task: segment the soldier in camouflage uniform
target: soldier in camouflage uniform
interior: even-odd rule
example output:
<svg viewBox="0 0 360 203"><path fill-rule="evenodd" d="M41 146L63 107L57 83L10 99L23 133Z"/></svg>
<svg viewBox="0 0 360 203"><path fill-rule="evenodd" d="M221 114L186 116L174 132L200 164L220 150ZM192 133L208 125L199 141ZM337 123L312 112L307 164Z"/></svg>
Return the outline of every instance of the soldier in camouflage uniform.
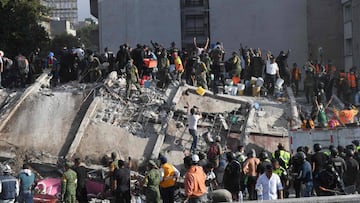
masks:
<svg viewBox="0 0 360 203"><path fill-rule="evenodd" d="M76 203L76 199L77 179L77 175L75 171L70 168L72 163L68 162L65 165L65 171L62 178L61 187L61 194L62 200L66 203Z"/></svg>
<svg viewBox="0 0 360 203"><path fill-rule="evenodd" d="M130 96L132 85L135 85L138 91L141 93L141 88L139 84L138 85L139 74L138 76L138 71L137 67L133 64L133 59L130 59L125 67L126 73L126 98L129 99L130 97Z"/></svg>
<svg viewBox="0 0 360 203"><path fill-rule="evenodd" d="M208 89L206 78L207 77L206 73L207 74L206 64L200 60L200 57L196 57L196 63L194 65L195 69L196 83L197 86L200 86L205 89Z"/></svg>
<svg viewBox="0 0 360 203"><path fill-rule="evenodd" d="M158 168L158 167L154 161L150 160L148 164L148 170L147 174L145 178L146 190L146 202L156 203L160 203L160 192L159 187L161 179L161 174L159 169Z"/></svg>

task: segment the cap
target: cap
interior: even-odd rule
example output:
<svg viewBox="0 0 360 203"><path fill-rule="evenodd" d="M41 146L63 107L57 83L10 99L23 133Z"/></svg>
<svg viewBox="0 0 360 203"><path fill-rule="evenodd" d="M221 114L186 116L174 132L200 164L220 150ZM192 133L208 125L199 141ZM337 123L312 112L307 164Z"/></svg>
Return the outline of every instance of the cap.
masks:
<svg viewBox="0 0 360 203"><path fill-rule="evenodd" d="M167 162L167 158L164 156L160 156L160 158L159 159L162 164Z"/></svg>
<svg viewBox="0 0 360 203"><path fill-rule="evenodd" d="M272 171L273 170L273 166L271 164L267 164L265 168L266 168L266 171Z"/></svg>
<svg viewBox="0 0 360 203"><path fill-rule="evenodd" d="M5 165L4 165L2 169L3 173L11 173L12 171L11 167L7 164Z"/></svg>
<svg viewBox="0 0 360 203"><path fill-rule="evenodd" d="M197 154L193 154L195 155L192 155L192 159L193 163L196 163L200 161L198 160L200 160L198 155Z"/></svg>

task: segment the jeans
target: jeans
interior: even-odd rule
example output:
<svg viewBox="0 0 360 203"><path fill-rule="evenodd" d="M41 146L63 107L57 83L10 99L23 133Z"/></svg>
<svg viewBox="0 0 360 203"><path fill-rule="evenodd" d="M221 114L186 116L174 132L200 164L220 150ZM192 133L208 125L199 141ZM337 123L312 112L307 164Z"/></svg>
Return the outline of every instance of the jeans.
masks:
<svg viewBox="0 0 360 203"><path fill-rule="evenodd" d="M33 203L33 192L29 190L30 191L20 191L18 198L18 203Z"/></svg>
<svg viewBox="0 0 360 203"><path fill-rule="evenodd" d="M196 130L192 129L189 129L190 136L191 134L193 138L192 144L190 150L194 155L196 153L197 143L198 138Z"/></svg>
<svg viewBox="0 0 360 203"><path fill-rule="evenodd" d="M15 199L11 199L7 200L0 200L0 203L14 203L15 201Z"/></svg>
<svg viewBox="0 0 360 203"><path fill-rule="evenodd" d="M304 197L309 197L313 196L310 194L312 194L313 186L313 182L311 181L307 182L306 181L305 186Z"/></svg>

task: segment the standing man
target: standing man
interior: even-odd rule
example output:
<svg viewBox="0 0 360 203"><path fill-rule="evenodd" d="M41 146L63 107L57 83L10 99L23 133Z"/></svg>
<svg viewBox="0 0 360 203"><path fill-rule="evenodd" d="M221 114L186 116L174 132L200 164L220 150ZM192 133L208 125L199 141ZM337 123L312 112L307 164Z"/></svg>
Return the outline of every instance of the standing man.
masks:
<svg viewBox="0 0 360 203"><path fill-rule="evenodd" d="M269 91L270 94L272 95L274 92L276 77L280 77L279 74L279 69L278 65L275 61L275 57L268 52L266 56L267 58L266 63L266 67L265 82L266 86Z"/></svg>
<svg viewBox="0 0 360 203"><path fill-rule="evenodd" d="M263 194L263 200L272 200L283 199L283 187L281 183L280 177L277 174L273 173L273 168L271 164L270 164L266 166L266 170L265 173L260 176L259 177L256 183L256 188L260 189L258 190L261 190L257 192Z"/></svg>
<svg viewBox="0 0 360 203"><path fill-rule="evenodd" d="M58 62L58 60L54 57L54 53L53 52L49 52L48 56L47 61L45 64L46 68L51 70L51 75L53 76L52 80L55 86L58 82L59 84L59 72L60 68Z"/></svg>
<svg viewBox="0 0 360 203"><path fill-rule="evenodd" d="M193 139L192 144L190 150L192 154L196 154L197 142L198 138L197 131L197 124L198 120L202 118L202 116L200 110L196 106L192 106L194 107L190 109L190 106L188 102L187 104L188 123L189 132Z"/></svg>
<svg viewBox="0 0 360 203"><path fill-rule="evenodd" d="M221 138L220 136L216 136L215 138L215 142L211 143L211 144L207 152L207 158L210 163L212 163L214 168L217 169L219 166L220 162L220 158L223 153L222 147L221 144Z"/></svg>
<svg viewBox="0 0 360 203"><path fill-rule="evenodd" d="M206 175L204 172L202 167L198 165L199 157L195 154L191 156L193 157L188 156L184 158L184 165L187 170L184 181L184 186L186 198L185 202L194 203L201 203L205 202L206 187L205 180L206 182Z"/></svg>
<svg viewBox="0 0 360 203"><path fill-rule="evenodd" d="M74 160L74 171L76 171L78 183L77 181L76 199L77 199L79 203L87 203L87 194L86 185L87 173L86 169L82 164L79 157Z"/></svg>
<svg viewBox="0 0 360 203"><path fill-rule="evenodd" d="M12 171L10 166L6 164L3 168L2 170L3 174L4 175L0 176L0 201L2 203L13 203L15 202L15 198L19 195L19 185L17 179L13 176L11 175Z"/></svg>
<svg viewBox="0 0 360 203"><path fill-rule="evenodd" d="M160 203L160 194L159 187L161 179L161 175L157 165L154 161L150 160L148 164L148 170L147 174L145 178L146 190L146 200L147 202L156 203Z"/></svg>
<svg viewBox="0 0 360 203"><path fill-rule="evenodd" d="M19 183L20 187L20 191L18 199L18 203L32 203L33 201L33 191L32 191L34 184L35 180L35 176L33 172L30 169L29 165L25 163L23 166L23 170L21 170L18 176Z"/></svg>
<svg viewBox="0 0 360 203"><path fill-rule="evenodd" d="M116 201L118 203L130 203L131 199L130 190L130 172L129 168L125 167L125 163L123 160L119 160L118 163L118 168L115 169L114 174L114 178L116 181L116 186L117 184L116 191L116 195L115 193Z"/></svg>
<svg viewBox="0 0 360 203"><path fill-rule="evenodd" d="M281 143L279 143L277 147L278 149L272 154L273 158L277 159L282 167L286 169L288 168L290 159L291 157L290 153L287 151L285 149L284 145Z"/></svg>
<svg viewBox="0 0 360 203"><path fill-rule="evenodd" d="M254 149L253 149L247 154L247 158L243 165L243 172L248 178L247 186L249 194L249 199L252 200L256 200L255 183L256 185L257 174L256 170L258 165L260 164L260 160L257 158L256 157L256 153Z"/></svg>
<svg viewBox="0 0 360 203"><path fill-rule="evenodd" d="M305 190L303 193L303 197L311 197L312 192L313 188L313 177L310 163L306 160L306 156L304 152L300 151L294 156L294 163L297 167L298 165L299 170L295 177L295 180L298 184L299 182L298 187L297 186L296 188L294 184L295 189L296 193L296 197L298 198L300 197L301 187L302 189L301 184L305 184Z"/></svg>
<svg viewBox="0 0 360 203"><path fill-rule="evenodd" d="M174 196L176 183L178 179L180 176L180 172L171 164L167 162L167 158L163 156L160 157L161 166L160 170L161 174L160 191L163 202L164 203L174 203Z"/></svg>
<svg viewBox="0 0 360 203"><path fill-rule="evenodd" d="M77 176L75 171L71 169L71 164L70 162L66 162L65 165L65 171L62 178L61 187L61 194L62 200L66 203L76 203L76 198L77 180Z"/></svg>
<svg viewBox="0 0 360 203"><path fill-rule="evenodd" d="M138 71L137 67L133 64L133 59L130 59L125 67L126 73L126 98L129 99L131 94L132 85L135 85L137 89L140 93L141 95L141 88L138 83L139 77Z"/></svg>
<svg viewBox="0 0 360 203"><path fill-rule="evenodd" d="M235 201L239 201L238 196L240 190L241 190L240 186L241 174L241 166L239 162L235 159L235 154L232 152L227 152L226 155L227 161L228 163L226 167L224 172L223 181L224 189L228 190L232 195L232 200Z"/></svg>
<svg viewBox="0 0 360 203"><path fill-rule="evenodd" d="M300 69L296 63L293 63L293 67L291 73L291 82L294 84L295 88L295 96L298 96L299 88L299 83L301 80L301 74Z"/></svg>

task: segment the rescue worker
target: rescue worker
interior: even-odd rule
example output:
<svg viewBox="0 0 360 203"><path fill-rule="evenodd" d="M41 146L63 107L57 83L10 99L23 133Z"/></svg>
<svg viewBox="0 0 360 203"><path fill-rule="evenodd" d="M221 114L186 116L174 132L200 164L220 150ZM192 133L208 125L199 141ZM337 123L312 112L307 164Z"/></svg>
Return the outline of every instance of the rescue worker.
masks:
<svg viewBox="0 0 360 203"><path fill-rule="evenodd" d="M289 163L291 156L289 152L285 150L285 148L283 144L281 143L279 143L277 147L278 148L272 155L272 157L278 160L280 164L283 168L287 169L289 165Z"/></svg>
<svg viewBox="0 0 360 203"><path fill-rule="evenodd" d="M344 109L339 111L336 111L335 109L334 113L337 114L340 121L343 125L348 124L354 123L354 119L357 114L358 114L358 110L357 108L353 108L351 104L350 103L346 103Z"/></svg>
<svg viewBox="0 0 360 203"><path fill-rule="evenodd" d="M195 72L196 86L200 86L205 89L208 89L206 77L207 77L206 75L207 71L205 63L200 60L200 57L197 56L196 58L195 67Z"/></svg>
<svg viewBox="0 0 360 203"><path fill-rule="evenodd" d="M350 149L346 149L345 152L346 153L345 162L347 167L345 172L344 175L344 183L345 187L353 185L356 185L357 181L359 178L359 166L358 162L354 159L354 151Z"/></svg>
<svg viewBox="0 0 360 203"><path fill-rule="evenodd" d="M271 163L273 167L273 173L277 174L280 178L281 182L283 186L284 198L288 198L289 196L289 190L288 192L289 186L289 179L288 174L286 169L281 166L280 165L278 160L272 158Z"/></svg>
<svg viewBox="0 0 360 203"><path fill-rule="evenodd" d="M231 77L239 77L240 79L242 69L241 64L241 60L237 52L234 52L233 51L231 59L230 57L227 62L230 67Z"/></svg>
<svg viewBox="0 0 360 203"><path fill-rule="evenodd" d="M338 194L344 194L344 187L341 183L341 181L339 175L336 171L332 164L326 164L324 168L319 172L315 178L315 180L317 183L315 187L318 196L331 196L336 194L335 189L337 188L339 189Z"/></svg>
<svg viewBox="0 0 360 203"><path fill-rule="evenodd" d="M241 175L241 166L239 162L235 159L235 154L232 152L227 152L226 154L226 158L228 163L224 171L223 181L224 189L228 190L232 195L232 200L235 201L239 201L238 196L239 191L241 190L240 185Z"/></svg>
<svg viewBox="0 0 360 203"><path fill-rule="evenodd" d="M345 160L339 156L338 150L333 146L332 145L329 149L331 153L331 155L330 160L338 174L339 174L340 179L343 185L343 179L345 171L347 171L347 168Z"/></svg>
<svg viewBox="0 0 360 203"><path fill-rule="evenodd" d="M71 165L72 166L70 162L66 162L65 165L65 171L63 174L62 180L61 183L61 199L66 203L76 203L76 199L77 179L77 175L75 171L71 169Z"/></svg>
<svg viewBox="0 0 360 203"><path fill-rule="evenodd" d="M313 173L314 181L314 187L317 193L321 191L317 190L319 189L319 183L316 181L320 179L317 179L317 178L321 170L323 170L326 165L328 158L325 154L325 153L320 150L322 150L322 146L318 143L315 143L313 147L314 153L311 158L312 169Z"/></svg>
<svg viewBox="0 0 360 203"><path fill-rule="evenodd" d="M198 165L199 158L198 155L194 154L195 155L185 157L184 160L184 165L187 170L185 175L184 182L184 186L186 198L185 202L194 203L200 202L198 203L204 202L206 191L206 175L204 172L202 167Z"/></svg>
<svg viewBox="0 0 360 203"><path fill-rule="evenodd" d="M88 202L87 197L86 183L87 175L87 170L83 164L81 162L80 158L75 158L74 162L74 166L73 170L76 172L77 176L77 183L76 198L79 203L84 203Z"/></svg>
<svg viewBox="0 0 360 203"><path fill-rule="evenodd" d="M174 201L175 189L176 183L179 177L180 177L180 173L176 167L171 164L167 162L167 158L163 156L160 156L161 167L160 168L161 177L160 188L160 192L163 203L173 203Z"/></svg>
<svg viewBox="0 0 360 203"><path fill-rule="evenodd" d="M173 61L174 61L175 69L175 79L179 81L181 81L182 75L184 73L184 69L181 58L180 57L178 54L178 52L174 52L172 55Z"/></svg>
<svg viewBox="0 0 360 203"><path fill-rule="evenodd" d="M213 165L216 170L219 166L220 162L220 158L223 153L222 147L221 144L221 138L220 136L216 136L215 138L215 142L211 143L211 144L207 152L207 157L209 162L213 164Z"/></svg>
<svg viewBox="0 0 360 203"><path fill-rule="evenodd" d="M114 178L114 172L118 167L118 160L119 162L118 154L116 152L112 152L111 155L111 160L109 164L109 172L107 177L105 178L110 178L110 190L113 192L115 192L116 186L116 182Z"/></svg>
<svg viewBox="0 0 360 203"><path fill-rule="evenodd" d="M310 102L312 103L313 94L314 86L314 78L313 74L310 70L306 70L305 74L304 83L304 90L306 98L307 103L309 104Z"/></svg>
<svg viewBox="0 0 360 203"><path fill-rule="evenodd" d="M291 73L291 82L294 86L295 96L298 96L299 88L299 83L301 80L301 74L300 69L297 64L298 63L293 63L293 67Z"/></svg>
<svg viewBox="0 0 360 203"><path fill-rule="evenodd" d="M54 53L53 52L49 52L47 60L46 64L45 62L45 67L48 69L50 69L50 74L48 74L53 76L51 80L53 85L55 85L59 83L59 72L60 68L58 62L58 60L54 57Z"/></svg>
<svg viewBox="0 0 360 203"><path fill-rule="evenodd" d="M147 167L148 171L145 178L146 194L146 202L159 203L160 203L160 194L159 187L161 180L161 175L157 165L153 160L150 160L148 163Z"/></svg>
<svg viewBox="0 0 360 203"><path fill-rule="evenodd" d="M270 160L267 152L266 151L262 151L259 156L260 161L259 165L258 165L256 170L258 175L260 175L264 173L266 168L266 164L267 165L271 164L271 160Z"/></svg>
<svg viewBox="0 0 360 203"><path fill-rule="evenodd" d="M20 172L18 176L19 184L19 188L20 190L18 199L18 203L32 203L33 201L33 188L35 185L35 175L30 169L29 165L25 163L24 165L23 163L23 168Z"/></svg>
<svg viewBox="0 0 360 203"><path fill-rule="evenodd" d="M256 159L256 154L255 150L252 149L247 155L248 159L244 162L243 167L243 173L248 177L247 186L250 200L256 200L257 197L256 196L255 187L257 178L257 174L258 175L256 171L258 164L259 166L260 161L257 157Z"/></svg>
<svg viewBox="0 0 360 203"><path fill-rule="evenodd" d="M294 187L296 194L296 198L299 198L301 193L304 194L301 196L306 197L310 197L312 193L313 187L313 180L312 171L310 163L306 160L306 156L304 152L300 151L295 154L294 159L294 166L295 166L297 170L293 171L296 172L293 174L295 179L294 182ZM301 185L302 183L305 187L305 191L301 192Z"/></svg>
<svg viewBox="0 0 360 203"><path fill-rule="evenodd" d="M162 49L158 57L157 62L158 60L157 66L158 70L157 77L159 80L157 87L162 88L167 88L170 83L171 79L170 75L169 70L170 63L167 57L167 53L165 49Z"/></svg>
<svg viewBox="0 0 360 203"><path fill-rule="evenodd" d="M19 55L15 57L16 66L18 73L18 75L20 82L21 87L25 87L26 81L28 77L29 69L29 63L26 57L24 56L20 53Z"/></svg>
<svg viewBox="0 0 360 203"><path fill-rule="evenodd" d="M126 73L126 99L130 99L131 92L132 86L133 85L135 85L137 89L140 93L141 95L141 88L138 83L139 77L138 71L136 66L133 63L133 59L130 59L125 67Z"/></svg>
<svg viewBox="0 0 360 203"><path fill-rule="evenodd" d="M100 62L99 58L93 55L90 55L88 59L89 60L88 69L89 78L89 82L96 82L101 78L102 74L101 70L100 69Z"/></svg>
<svg viewBox="0 0 360 203"><path fill-rule="evenodd" d="M115 195L116 201L118 203L129 203L131 202L130 187L130 169L127 167L125 167L125 163L123 160L119 160L118 163L118 168L115 169L114 174L114 178L116 181L116 191Z"/></svg>
<svg viewBox="0 0 360 203"><path fill-rule="evenodd" d="M3 166L2 171L3 175L1 176L0 177L0 184L1 188L0 193L0 202L5 203L11 203L15 202L15 198L19 195L19 185L17 179L13 176L11 175L12 171L11 167L10 166L6 164L7 165Z"/></svg>

